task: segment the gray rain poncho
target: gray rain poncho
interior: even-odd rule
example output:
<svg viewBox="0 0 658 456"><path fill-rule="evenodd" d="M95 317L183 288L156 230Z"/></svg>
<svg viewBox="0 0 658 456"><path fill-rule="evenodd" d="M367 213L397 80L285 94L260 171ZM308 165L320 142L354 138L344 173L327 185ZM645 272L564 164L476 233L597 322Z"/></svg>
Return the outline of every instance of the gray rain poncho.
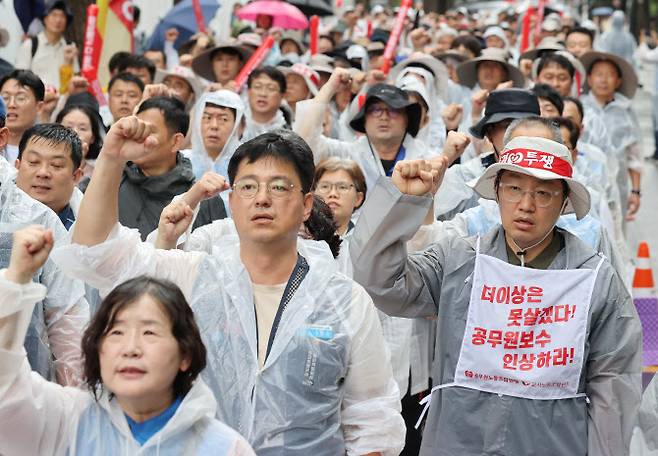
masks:
<svg viewBox="0 0 658 456"><path fill-rule="evenodd" d="M127 279L143 274L170 280L179 286L193 309L204 342L208 351L207 366L202 375L218 401L217 418L245 436L259 455L326 456L380 452L385 455L398 455L404 444L404 423L400 414L399 393L383 348L384 342L376 311L370 298L360 286L337 271L333 258L325 249L320 252L298 242L298 252L308 262L308 270L283 314L264 366L260 368L257 353L257 334L252 282L240 258L239 245L234 239L220 246L213 246L212 254L155 249L152 245L140 242L138 233L117 224L104 243L91 247L73 244L53 251L52 258L72 275L83 279L100 290L102 295Z"/></svg>
<svg viewBox="0 0 658 456"><path fill-rule="evenodd" d="M641 325L631 298L618 275L605 260L599 270L590 304L584 347L584 360L577 391L588 396L558 400L534 400L490 393L462 387L448 387L434 392L424 430L421 455L443 456L522 455L544 456L569 455L623 456L627 454L641 393ZM381 179L366 202L350 242L355 279L364 286L380 309L391 315L411 317L436 316L435 358L432 375L435 385L453 383L466 325L474 271L476 238L447 236L421 253L407 256L406 241L416 232L432 203L432 198L402 195L388 179ZM565 243L548 269L594 269L601 260L597 254L568 232L560 231ZM502 227L498 226L480 239L480 252L507 262L506 244Z"/></svg>
<svg viewBox="0 0 658 456"><path fill-rule="evenodd" d="M602 34L598 43L598 50L616 55L626 60L632 65L634 65L634 56L637 46L637 42L631 33L625 29L625 15L623 11L618 10L613 13L611 20L610 30Z"/></svg>
<svg viewBox="0 0 658 456"><path fill-rule="evenodd" d="M227 172L228 164L235 150L240 145L240 139L238 135L239 128L244 114L245 107L243 102L239 96L233 92L226 90L221 90L217 91L204 93L196 103L191 123L192 127L191 150L182 152L191 160L194 174L196 179L200 179L206 171L213 171L222 176L227 177ZM223 107L232 108L235 112L235 124L221 152L215 160L213 161L207 153L204 144L201 133L201 120L206 104L212 104Z"/></svg>
<svg viewBox="0 0 658 456"><path fill-rule="evenodd" d="M63 384L74 385L82 383L82 367L80 343L82 334L89 320L89 307L85 297L83 282L70 279L50 258L37 272L34 281L47 286L48 291L44 299L38 302L34 309L25 340L25 348L31 368L47 379L56 380ZM0 157L0 268L7 268L10 259L12 244L12 236L15 231L30 225L37 224L52 229L56 245L63 243L68 233L55 213L46 206L33 199L17 187L14 181L15 169L8 164L5 159Z"/></svg>

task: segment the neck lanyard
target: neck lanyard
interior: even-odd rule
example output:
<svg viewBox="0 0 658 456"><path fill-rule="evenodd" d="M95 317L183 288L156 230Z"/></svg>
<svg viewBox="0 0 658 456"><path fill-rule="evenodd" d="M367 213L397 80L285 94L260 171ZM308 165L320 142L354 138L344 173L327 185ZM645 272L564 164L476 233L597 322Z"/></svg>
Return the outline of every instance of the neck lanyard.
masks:
<svg viewBox="0 0 658 456"><path fill-rule="evenodd" d="M268 342L264 363L265 363L270 353L279 325L283 314L309 270L309 266L304 257L298 254L297 262L289 279L284 290L278 309L273 322ZM257 346L259 335L257 330Z"/></svg>

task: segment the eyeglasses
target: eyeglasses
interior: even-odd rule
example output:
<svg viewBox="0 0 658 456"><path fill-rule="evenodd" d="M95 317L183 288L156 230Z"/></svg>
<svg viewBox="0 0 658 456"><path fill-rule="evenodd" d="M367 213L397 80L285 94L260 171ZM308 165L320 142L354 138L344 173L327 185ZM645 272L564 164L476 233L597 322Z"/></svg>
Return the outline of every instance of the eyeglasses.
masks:
<svg viewBox="0 0 658 456"><path fill-rule="evenodd" d="M562 194L561 190L552 191L542 190L537 190L533 191L525 190L518 186L513 184L499 183L499 189L502 199L510 203L519 203L527 192L532 197L538 207L544 208L550 206L554 198Z"/></svg>
<svg viewBox="0 0 658 456"><path fill-rule="evenodd" d="M371 116L376 118L380 118L385 111L388 117L392 119L398 118L401 115L403 111L398 109L394 109L386 107L374 105L369 107L366 112L368 116Z"/></svg>
<svg viewBox="0 0 658 456"><path fill-rule="evenodd" d="M12 95L7 93L3 93L1 96L3 100L6 105L9 105L12 99L13 98L17 106L18 105L23 105L29 102L30 101L30 97L26 94L18 93L20 94Z"/></svg>
<svg viewBox="0 0 658 456"><path fill-rule="evenodd" d="M346 182L339 182L333 183L324 181L317 184L315 189L315 193L322 195L328 195L335 188L339 194L345 194L349 192L355 186Z"/></svg>
<svg viewBox="0 0 658 456"><path fill-rule="evenodd" d="M272 198L280 199L284 199L288 198L292 195L295 184L290 183L288 180L281 178L274 179L268 182L258 182L257 180L250 178L244 178L235 183L232 187L233 191L240 197L244 199L253 199L259 192L261 184L266 184L267 192Z"/></svg>

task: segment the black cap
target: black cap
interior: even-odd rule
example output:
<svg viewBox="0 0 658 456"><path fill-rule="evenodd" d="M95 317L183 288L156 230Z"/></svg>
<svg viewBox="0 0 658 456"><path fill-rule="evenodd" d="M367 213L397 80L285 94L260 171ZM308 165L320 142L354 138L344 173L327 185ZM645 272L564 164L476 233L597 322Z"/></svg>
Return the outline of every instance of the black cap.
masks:
<svg viewBox="0 0 658 456"><path fill-rule="evenodd" d="M515 88L495 90L488 95L484 115L477 124L469 128L469 133L473 136L479 139L484 139L484 127L509 119L515 119L538 116L540 115L540 109L537 96L528 90Z"/></svg>
<svg viewBox="0 0 658 456"><path fill-rule="evenodd" d="M73 16L65 0L55 0L46 4L46 7L42 19L44 18L54 10L57 9L63 11L67 18L67 25L71 23Z"/></svg>
<svg viewBox="0 0 658 456"><path fill-rule="evenodd" d="M387 84L377 84L370 88L366 95L365 102L358 113L350 123L351 128L359 132L365 133L365 114L368 107L376 101L381 101L394 109L398 110L405 109L408 117L407 131L411 136L415 137L419 131L421 116L421 109L419 104L410 100L407 93L401 89L395 86Z"/></svg>

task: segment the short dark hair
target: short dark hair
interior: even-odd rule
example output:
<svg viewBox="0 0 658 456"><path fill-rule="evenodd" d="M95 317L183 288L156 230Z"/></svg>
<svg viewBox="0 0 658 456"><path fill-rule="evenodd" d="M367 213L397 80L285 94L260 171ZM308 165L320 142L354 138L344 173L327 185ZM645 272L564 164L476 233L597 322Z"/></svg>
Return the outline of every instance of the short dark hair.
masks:
<svg viewBox="0 0 658 456"><path fill-rule="evenodd" d="M581 118L581 122L584 122L584 108L582 103L578 98L570 96L565 96L567 97L563 97L563 101L566 102L568 101L574 103L576 106L578 111Z"/></svg>
<svg viewBox="0 0 658 456"><path fill-rule="evenodd" d="M607 58L598 58L594 60L593 60L587 69L587 76L589 76L593 70L594 66L599 63L603 62L611 64L615 69L618 77L618 78L622 79L623 75L622 71L618 64L612 60Z"/></svg>
<svg viewBox="0 0 658 456"><path fill-rule="evenodd" d="M569 119L565 117L556 117L551 120L560 128L565 127L569 132L569 140L573 148L576 148L580 135L580 130L578 126L574 122Z"/></svg>
<svg viewBox="0 0 658 456"><path fill-rule="evenodd" d="M267 76L278 84L280 89L280 93L285 93L287 89L287 84L285 75L280 70L275 67L271 66L262 66L252 71L248 78L247 83L247 87L250 88L254 79L255 79L262 75L266 75Z"/></svg>
<svg viewBox="0 0 658 456"><path fill-rule="evenodd" d="M215 50L211 52L210 57L210 61L212 61L217 55L222 54L226 54L236 56L242 61L244 61L244 58L242 54L236 49L229 47L219 47L221 48Z"/></svg>
<svg viewBox="0 0 658 456"><path fill-rule="evenodd" d="M56 121L57 123L61 123L64 117L71 112L78 111L84 114L89 120L91 126L91 130L94 141L89 147L85 158L91 160L97 158L103 145L103 137L101 134L101 128L102 120L97 112L93 110L93 108L85 104L73 104L67 106L57 114Z"/></svg>
<svg viewBox="0 0 658 456"><path fill-rule="evenodd" d="M124 51L120 51L113 54L110 59L108 63L109 70L111 73L118 69L123 63L127 59L132 55L130 52Z"/></svg>
<svg viewBox="0 0 658 456"><path fill-rule="evenodd" d="M148 57L146 57L146 53L149 52L157 52L161 54L162 56L163 62L166 66L167 62L167 58L166 54L163 50L159 49L151 48L144 51L144 57L148 59Z"/></svg>
<svg viewBox="0 0 658 456"><path fill-rule="evenodd" d="M174 283L146 276L139 276L125 282L114 288L102 302L98 310L90 322L82 337L82 351L84 358L84 372L87 386L97 399L102 391L102 382L99 352L103 339L112 327L117 315L122 309L138 300L141 296L148 295L158 303L171 322L171 331L179 346L180 352L190 359L190 367L184 372L178 372L173 384L174 397L183 396L190 390L194 381L206 365L206 349L201 338L193 313L182 292Z"/></svg>
<svg viewBox="0 0 658 456"><path fill-rule="evenodd" d="M552 64L557 65L567 70L571 78L573 78L575 74L575 68L568 58L562 55L552 52L542 55L537 68L537 74L541 73L543 69Z"/></svg>
<svg viewBox="0 0 658 456"><path fill-rule="evenodd" d="M309 235L315 240L320 241L324 241L328 244L334 258L337 258L340 252L340 248L342 240L336 232L338 227L330 207L324 201L321 197L314 195L312 209L309 218L304 222L304 226Z"/></svg>
<svg viewBox="0 0 658 456"><path fill-rule="evenodd" d="M132 83L138 86L140 93L144 91L145 86L142 80L133 74L124 72L121 72L116 75L112 77L108 85L108 93L110 92L113 86L117 81L121 81L125 82Z"/></svg>
<svg viewBox="0 0 658 456"><path fill-rule="evenodd" d="M16 69L7 74L0 79L0 91L5 83L10 80L16 80L21 87L29 88L32 92L38 102L44 100L45 92L45 87L40 77L30 70Z"/></svg>
<svg viewBox="0 0 658 456"><path fill-rule="evenodd" d="M189 116L186 111L185 106L180 100L174 97L160 96L147 99L138 107L137 114L138 114L150 109L156 109L160 111L164 118L165 123L170 134L180 133L186 136L189 125Z"/></svg>
<svg viewBox="0 0 658 456"><path fill-rule="evenodd" d="M461 35L463 36L458 36L452 41L451 49L456 49L462 45L470 51L477 57L481 56L482 45L478 39L470 35Z"/></svg>
<svg viewBox="0 0 658 456"><path fill-rule="evenodd" d="M58 146L62 144L68 145L73 166L73 170L79 169L82 161L82 144L76 132L57 123L47 123L45 124L38 124L31 127L24 132L19 143L19 149L17 158L20 160L30 140L41 141L50 146Z"/></svg>
<svg viewBox="0 0 658 456"><path fill-rule="evenodd" d="M568 39L569 35L570 35L574 33L578 33L587 35L590 39L590 43L592 43L593 45L594 39L594 32L591 30L581 26L577 26L579 27L575 27L568 31L566 35L565 40Z"/></svg>
<svg viewBox="0 0 658 456"><path fill-rule="evenodd" d="M315 171L313 154L307 143L298 135L290 130L278 129L260 135L240 145L230 159L228 167L228 175L230 183L233 184L240 164L245 160L249 163L253 163L263 158L273 158L293 165L301 182L303 194L311 192Z"/></svg>
<svg viewBox="0 0 658 456"><path fill-rule="evenodd" d="M556 107L561 116L563 112L564 104L562 98L559 94L554 88L547 84L536 84L531 90L538 98L542 98L547 100Z"/></svg>
<svg viewBox="0 0 658 456"><path fill-rule="evenodd" d="M143 55L138 55L132 54L122 60L117 68L119 72L126 72L128 68L146 68L148 71L152 80L154 79L156 71L155 65L147 58Z"/></svg>

